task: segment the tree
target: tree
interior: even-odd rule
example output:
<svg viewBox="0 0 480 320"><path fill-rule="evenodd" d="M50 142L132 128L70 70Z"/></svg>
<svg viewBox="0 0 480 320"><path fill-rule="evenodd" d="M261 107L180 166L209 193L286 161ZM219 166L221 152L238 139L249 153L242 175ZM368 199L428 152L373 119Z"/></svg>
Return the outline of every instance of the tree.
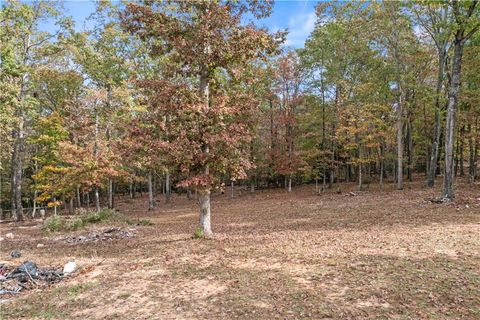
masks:
<svg viewBox="0 0 480 320"><path fill-rule="evenodd" d="M434 44L437 52L437 74L435 94L435 113L433 135L433 140L431 145L430 154L427 170L427 185L433 188L437 169L437 164L439 155L441 126L441 115L443 108L442 90L445 82L445 71L448 55L447 55L452 34L451 7L446 3L441 3L433 2L425 4L413 4L412 9L417 21L423 29L427 32Z"/></svg>
<svg viewBox="0 0 480 320"><path fill-rule="evenodd" d="M267 15L270 9L268 4L258 3L180 2L166 4L149 3L144 5L129 3L124 13L124 20L126 28L150 45L152 55L168 55L172 62L182 67L170 81L182 81L189 84L177 88L186 97L181 97L177 94L168 97L168 106L180 99L176 109L169 110L172 127L169 151L183 174L188 177L181 182L180 186L192 186L198 191L200 208L200 230L206 237L212 234L210 218L210 193L219 183L218 174L229 171L235 177L240 178L245 177L250 161L242 146L250 142L249 125L252 111L258 104L247 95L236 96L220 84L222 78L228 83L235 83L250 62L272 53L276 46L274 39L264 30L257 29L253 24L241 25L241 18L249 12L258 17ZM163 87L155 86L160 95L164 95L161 88L172 87L162 82ZM195 84L197 89L189 89Z"/></svg>
<svg viewBox="0 0 480 320"><path fill-rule="evenodd" d="M471 38L480 27L478 13L477 0L460 2L455 0L451 2L452 7L452 11L455 21L453 46L453 50L451 78L451 82L448 94L447 114L446 118L445 139L445 168L442 197L447 201L452 201L454 197L453 183L454 165L453 157L455 134L455 126L456 112L460 87L462 57L463 53L463 49L467 40Z"/></svg>
<svg viewBox="0 0 480 320"><path fill-rule="evenodd" d="M2 44L1 53L2 83L8 90L2 99L8 110L13 110L13 117L11 134L12 138L11 161L11 213L14 220L22 220L23 216L22 190L23 172L25 164L26 138L30 131L29 125L35 116L38 106L31 83L31 79L44 58L49 55L59 50L63 32L70 28L70 20L62 18L55 3L40 1L30 4L13 1L9 1L1 7L1 27L0 35ZM41 22L46 19L55 19L60 29L53 33L44 32L39 29ZM53 40L58 40L57 46L52 44Z"/></svg>

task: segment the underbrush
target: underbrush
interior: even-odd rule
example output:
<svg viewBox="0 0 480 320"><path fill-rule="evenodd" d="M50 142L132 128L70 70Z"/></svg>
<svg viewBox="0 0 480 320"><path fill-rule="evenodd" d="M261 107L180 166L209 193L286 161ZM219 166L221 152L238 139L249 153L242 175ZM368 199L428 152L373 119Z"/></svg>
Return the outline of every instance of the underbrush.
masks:
<svg viewBox="0 0 480 320"><path fill-rule="evenodd" d="M108 222L110 223L133 224L133 222L129 219L123 215L113 210L109 209L104 209L98 212L86 212L79 215L73 218L69 218L62 216L52 216L48 218L44 221L42 229L47 233L62 231L75 231L83 228L91 224L104 223Z"/></svg>

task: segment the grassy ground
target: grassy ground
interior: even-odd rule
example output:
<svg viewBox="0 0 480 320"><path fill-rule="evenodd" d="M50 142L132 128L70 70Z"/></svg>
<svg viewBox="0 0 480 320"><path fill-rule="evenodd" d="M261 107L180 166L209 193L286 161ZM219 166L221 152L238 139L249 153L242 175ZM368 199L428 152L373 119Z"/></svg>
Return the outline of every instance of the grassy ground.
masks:
<svg viewBox="0 0 480 320"><path fill-rule="evenodd" d="M1 224L1 233L14 232L15 238L1 241L1 260L10 264L20 262L9 259L8 252L18 248L24 253L20 260L32 260L43 266L61 265L73 258L82 269L80 274L50 288L33 290L1 305L3 319L32 318L63 319L344 319L480 319L480 186L460 185L456 203L434 204L424 199L438 195L438 191L423 189L419 183L410 185L403 191L394 191L391 185L383 191L371 189L355 196L347 195L354 185L342 185L343 194L330 191L316 196L311 186L302 187L287 195L282 189L239 194L233 200L227 195L215 195L212 202L214 239L191 239L198 220L196 203L181 197L175 197L170 205L160 203L157 212L146 212L146 199L118 200L119 210L131 219L150 219L155 226L134 226L136 237L99 243L67 244L54 239L57 235L44 235L37 223L25 223L21 225ZM45 244L44 248L37 248L38 243Z"/></svg>

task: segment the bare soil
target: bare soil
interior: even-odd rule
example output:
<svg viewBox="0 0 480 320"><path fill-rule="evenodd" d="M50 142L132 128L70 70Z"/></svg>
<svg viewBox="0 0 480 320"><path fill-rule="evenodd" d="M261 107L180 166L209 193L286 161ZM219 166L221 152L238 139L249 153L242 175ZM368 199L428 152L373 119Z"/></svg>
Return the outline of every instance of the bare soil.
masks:
<svg viewBox="0 0 480 320"><path fill-rule="evenodd" d="M117 199L118 209L132 219L150 219L154 226L128 226L134 236L113 238L105 241L75 242L59 241L59 237L74 236L112 226L99 225L76 233L45 235L40 228L40 221L1 224L1 235L13 232L14 238L1 241L1 263L18 264L25 260L35 261L39 266L58 266L74 259L80 268L76 275L50 287L34 289L0 305L3 319L427 319L480 319L480 185L470 186L459 182L456 202L436 205L428 200L438 195L440 191L423 188L420 182L408 185L404 191L396 191L388 184L382 191L374 184L365 192L349 194L356 186L343 184L341 195L332 190L316 196L313 186L297 187L290 195L281 189L250 192L237 190L235 198L218 194L212 200L213 239L192 239L198 219L196 201L177 195L166 205L160 195L158 209L153 212L147 211L147 199ZM11 259L9 254L15 248L22 252L21 259Z"/></svg>

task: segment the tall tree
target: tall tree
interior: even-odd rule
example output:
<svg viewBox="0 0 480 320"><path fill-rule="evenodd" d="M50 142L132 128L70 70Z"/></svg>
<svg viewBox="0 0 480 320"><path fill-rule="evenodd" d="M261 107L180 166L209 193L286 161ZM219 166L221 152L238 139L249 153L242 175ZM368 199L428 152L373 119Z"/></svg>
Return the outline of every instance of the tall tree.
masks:
<svg viewBox="0 0 480 320"><path fill-rule="evenodd" d="M454 31L453 50L451 77L451 82L448 94L447 114L446 118L445 139L445 171L444 176L442 197L447 201L453 200L454 196L453 184L454 172L454 161L453 157L455 136L455 124L457 105L461 81L461 70L463 49L467 40L471 38L476 33L480 27L478 4L478 0L470 1L457 1L455 0L451 2L453 16L455 21Z"/></svg>
<svg viewBox="0 0 480 320"><path fill-rule="evenodd" d="M443 89L445 82L445 71L448 55L447 55L451 38L452 30L452 23L451 8L448 3L436 2L430 3L420 3L412 5L412 10L418 23L427 33L433 42L435 46L437 54L437 74L435 92L435 110L433 136L430 152L430 157L427 170L427 185L433 188L437 170L437 164L439 155L441 127L441 116L443 108Z"/></svg>
<svg viewBox="0 0 480 320"><path fill-rule="evenodd" d="M6 82L9 97L5 101L6 105L13 110L14 119L11 134L12 139L11 160L11 213L14 220L22 220L23 216L22 189L23 175L26 153L26 138L31 131L30 126L35 115L38 110L38 106L31 83L31 78L45 57L57 51L60 46L52 46L53 41L61 42L63 33L70 28L70 20L62 18L55 2L37 1L30 4L16 1L8 1L2 5L0 35L2 44L1 51L2 82ZM40 26L45 19L52 19L57 22L58 30L52 33L41 31Z"/></svg>
<svg viewBox="0 0 480 320"><path fill-rule="evenodd" d="M224 77L233 83L251 61L265 56L275 50L275 40L264 30L257 29L253 24L242 24L241 20L248 12L257 17L266 16L270 10L270 4L255 2L178 2L167 3L128 4L124 16L126 28L151 45L153 55L166 55L183 67L179 72L189 84L196 84L197 90L188 92L187 98L190 102L170 111L173 130L170 144L174 156L181 169L189 178L185 179L181 185L194 187L199 193L200 216L200 229L204 236L212 235L211 223L210 196L212 189L218 185L218 174L227 170L237 177L244 177L246 169L250 168L250 162L241 145L250 141L247 122L251 120L251 110L256 104L246 95L236 97L222 87L218 80Z"/></svg>

